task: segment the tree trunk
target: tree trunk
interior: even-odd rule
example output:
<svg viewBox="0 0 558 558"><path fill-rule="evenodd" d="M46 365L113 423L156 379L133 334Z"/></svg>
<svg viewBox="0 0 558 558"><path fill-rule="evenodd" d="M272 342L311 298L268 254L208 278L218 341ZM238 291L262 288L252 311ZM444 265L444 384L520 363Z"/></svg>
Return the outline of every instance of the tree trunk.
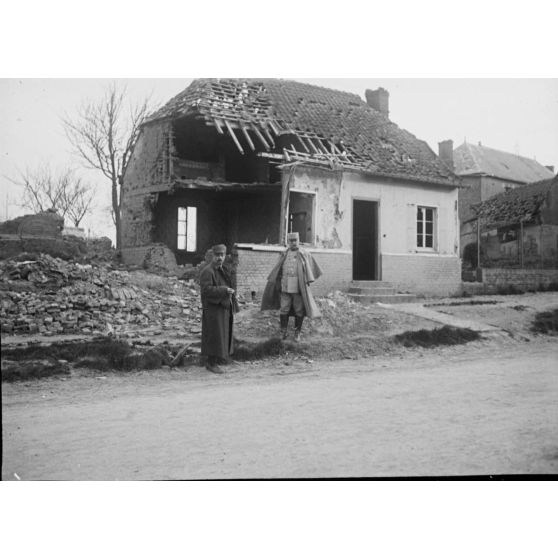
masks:
<svg viewBox="0 0 558 558"><path fill-rule="evenodd" d="M117 179L113 177L112 182L112 205L114 217L115 226L116 230L116 249L120 250L122 246L121 216L120 211L120 206L118 193L118 187L119 187Z"/></svg>

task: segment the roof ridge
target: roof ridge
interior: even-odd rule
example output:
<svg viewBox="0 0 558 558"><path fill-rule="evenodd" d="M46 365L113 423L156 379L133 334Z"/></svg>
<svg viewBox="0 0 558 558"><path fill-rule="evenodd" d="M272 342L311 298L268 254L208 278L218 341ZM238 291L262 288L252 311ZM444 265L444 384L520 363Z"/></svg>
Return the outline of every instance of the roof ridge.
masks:
<svg viewBox="0 0 558 558"><path fill-rule="evenodd" d="M483 145L473 144L465 142L467 146L473 147L477 150L481 150L492 151L521 159L525 159L543 166L542 163L538 162L535 158L522 155L496 148Z"/></svg>

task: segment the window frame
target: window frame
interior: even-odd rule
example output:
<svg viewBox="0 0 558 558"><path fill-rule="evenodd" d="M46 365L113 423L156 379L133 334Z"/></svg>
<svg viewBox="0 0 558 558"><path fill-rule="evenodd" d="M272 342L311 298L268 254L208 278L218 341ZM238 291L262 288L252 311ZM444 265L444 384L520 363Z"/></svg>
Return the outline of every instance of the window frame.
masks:
<svg viewBox="0 0 558 558"><path fill-rule="evenodd" d="M423 252L434 253L438 252L439 241L438 220L439 209L437 206L421 205L417 204L416 208L417 208L415 215L415 244L417 252ZM426 218L426 210L432 210L432 246L419 246L419 234L421 237L424 245L428 235L426 231L426 224L429 222ZM419 211L423 209L423 220L419 222ZM419 223L422 223L422 232L419 233Z"/></svg>
<svg viewBox="0 0 558 558"><path fill-rule="evenodd" d="M198 208L195 206L177 206L177 216L176 247L177 251L188 253L197 253L197 218ZM191 211L193 211L194 219L194 223L190 228L189 226ZM184 231L182 234L180 230L181 229L180 224L184 222ZM184 210L185 219L181 219L181 210ZM193 232L193 241L189 237L189 232ZM180 239L184 239L184 247L181 247ZM193 247L190 245L193 242Z"/></svg>

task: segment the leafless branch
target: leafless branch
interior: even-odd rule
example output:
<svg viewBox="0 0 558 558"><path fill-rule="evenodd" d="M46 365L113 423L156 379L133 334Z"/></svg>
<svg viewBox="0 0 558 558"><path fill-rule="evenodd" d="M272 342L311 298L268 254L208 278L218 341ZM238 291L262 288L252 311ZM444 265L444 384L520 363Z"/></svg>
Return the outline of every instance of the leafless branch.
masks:
<svg viewBox="0 0 558 558"><path fill-rule="evenodd" d="M107 89L101 100L84 102L75 118L66 117L62 119L66 135L76 153L84 162L86 166L100 171L111 183L112 215L116 228L118 248L121 243L120 238L121 182L140 132L141 124L151 111L149 98L138 104L129 106L125 113L126 87L120 88L114 82Z"/></svg>
<svg viewBox="0 0 558 558"><path fill-rule="evenodd" d="M93 187L82 183L82 179L78 177L73 169L67 168L58 173L54 173L47 164L33 169L28 168L24 171L19 171L19 177L15 179L9 178L12 183L23 186L22 206L36 213L52 210L64 218L68 215L77 227L87 212L91 209L95 192Z"/></svg>

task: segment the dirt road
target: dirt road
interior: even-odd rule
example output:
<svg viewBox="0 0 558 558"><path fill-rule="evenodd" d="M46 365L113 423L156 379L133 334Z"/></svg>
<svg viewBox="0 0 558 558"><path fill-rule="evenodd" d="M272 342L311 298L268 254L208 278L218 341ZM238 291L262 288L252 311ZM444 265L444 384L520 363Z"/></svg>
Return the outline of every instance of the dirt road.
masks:
<svg viewBox="0 0 558 558"><path fill-rule="evenodd" d="M28 384L3 384L3 421L4 459L2 476L4 480L61 479L159 479L408 476L543 473L558 473L558 351L554 342L531 345L527 355L524 346L509 345L498 348L480 344L465 351L414 352L411 356L322 363L297 362L268 364L236 365L225 376L211 376L202 368L118 376L42 380Z"/></svg>

